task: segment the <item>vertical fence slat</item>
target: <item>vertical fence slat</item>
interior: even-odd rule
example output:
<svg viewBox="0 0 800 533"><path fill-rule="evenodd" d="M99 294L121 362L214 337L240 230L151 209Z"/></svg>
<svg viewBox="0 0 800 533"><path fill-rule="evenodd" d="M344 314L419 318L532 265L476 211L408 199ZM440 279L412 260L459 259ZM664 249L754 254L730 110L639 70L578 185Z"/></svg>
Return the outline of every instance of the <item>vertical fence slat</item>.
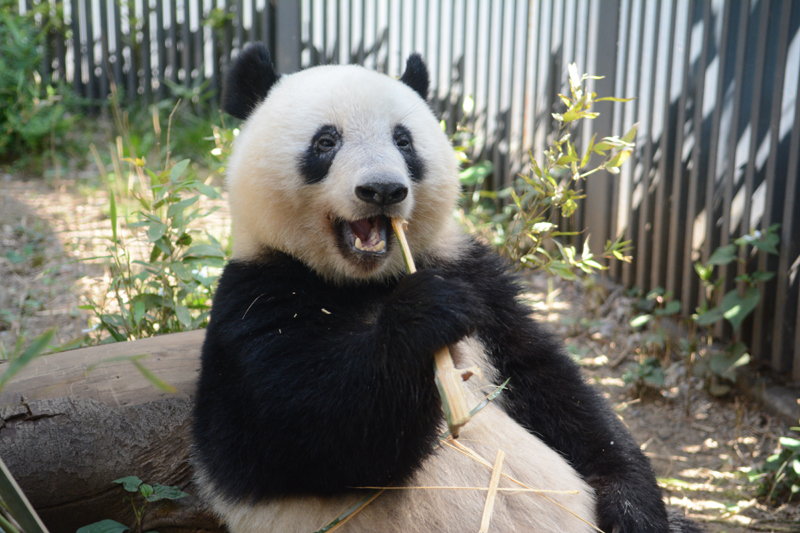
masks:
<svg viewBox="0 0 800 533"><path fill-rule="evenodd" d="M86 95L83 83L82 68L82 58L80 38L80 25L79 4L78 0L71 0L71 25L72 29L73 67L73 86L76 93L80 96L85 97Z"/></svg>
<svg viewBox="0 0 800 533"><path fill-rule="evenodd" d="M142 85L144 90L144 96L145 102L149 104L153 101L153 87L152 58L151 19L151 11L150 0L141 0L142 4L142 40L140 45L143 73Z"/></svg>
<svg viewBox="0 0 800 533"><path fill-rule="evenodd" d="M714 32L711 26L711 2L701 2L702 12L702 22L701 53L698 61L699 65L696 71L694 87L692 130L693 143L689 173L683 246L681 297L685 311L689 313L696 307L699 277L695 275L693 266L695 245L694 238L696 225L698 216L700 183L701 179L700 174L705 170L704 159L707 153L706 149L707 141L704 130L704 104L706 72L709 66L708 58L710 43L713 39Z"/></svg>
<svg viewBox="0 0 800 533"><path fill-rule="evenodd" d="M644 4L631 2L628 8L627 29L620 37L620 46L626 47L625 56L618 58L618 78L620 82L620 96L636 96L636 99L623 105L619 103L615 105L615 116L613 133L627 132L637 120L641 98L639 78L642 72L642 31L646 9ZM608 238L613 240L623 233L625 239L637 244L639 237L638 217L639 212L634 202L634 191L638 184L641 174L641 151L636 150L614 180L614 204L618 207L612 210L614 218ZM634 285L637 260L636 254L631 263L621 263L623 284ZM597 243L598 250L602 249L603 242ZM619 267L621 262L614 262L615 266Z"/></svg>
<svg viewBox="0 0 800 533"><path fill-rule="evenodd" d="M650 260L652 256L650 248L652 241L652 211L651 176L653 161L653 125L655 106L655 88L657 77L657 56L661 25L660 21L662 0L658 0L653 7L649 2L648 7L654 9L652 23L653 28L648 36L650 40L649 51L649 64L645 69L649 69L648 96L646 103L646 116L644 132L640 122L640 129L637 135L637 145L642 137L646 136L643 152L640 207L637 250L637 257L635 282L638 287L646 287L649 281L648 277L651 267Z"/></svg>
<svg viewBox="0 0 800 533"><path fill-rule="evenodd" d="M88 79L87 83L88 87L87 95L89 99L95 101L100 97L99 90L99 82L96 71L95 52L95 27L93 13L94 3L98 0L83 0L81 3L83 4L86 36L85 47L81 47L85 53L85 58L87 67Z"/></svg>
<svg viewBox="0 0 800 533"><path fill-rule="evenodd" d="M595 49L594 65L596 74L602 73L605 77L595 82L595 91L599 95L616 95L616 78L617 60L615 51L619 30L619 18L614 14L619 13L620 5L619 0L604 0L593 9L594 24L600 29L597 33L597 40L594 44ZM611 235L609 223L613 209L611 202L612 194L612 178L606 171L599 171L586 182L587 204L592 204L586 215L586 226L591 229L591 243L593 254L602 250L602 246ZM613 129L613 108L610 102L603 102L595 105L595 110L601 114L592 124L592 130L598 132L598 137L606 135Z"/></svg>
<svg viewBox="0 0 800 533"><path fill-rule="evenodd" d="M800 223L798 212L800 188L800 80L798 78L794 93L794 112L787 151L788 159L786 170L787 185L780 233L781 237L780 254L777 271L778 286L775 310L776 318L774 325L773 359L785 359L791 364L793 381L800 381L800 305L800 281L798 281L798 266L792 264L800 254L800 238L798 234ZM794 2L792 19L796 40L800 32L800 4Z"/></svg>
<svg viewBox="0 0 800 533"><path fill-rule="evenodd" d="M101 34L100 36L101 56L101 72L99 90L99 99L105 99L109 92L109 79L110 63L108 35L109 34L107 6L107 0L99 0L99 10Z"/></svg>
<svg viewBox="0 0 800 533"><path fill-rule="evenodd" d="M763 185L766 189L764 208L760 223L761 229L764 233L770 225L781 221L780 210L773 207L782 205L776 201L781 195L785 178L781 180L780 186L776 179L776 166L779 153L779 129L782 112L782 99L789 38L789 27L791 20L791 1L783 0L781 4L776 65L771 102L771 112L769 130L770 145ZM776 319L780 322L782 318L774 315L777 279L767 282L760 282L758 286L762 296L761 305L757 306L753 319L753 332L754 344L759 344L764 355L771 358L771 367L778 371L789 370L788 361L783 358L780 352L772 350L772 341L773 324ZM758 270L774 272L778 265L777 258L764 252L758 252Z"/></svg>
<svg viewBox="0 0 800 533"><path fill-rule="evenodd" d="M169 44L167 60L170 72L169 79L173 84L177 84L178 80L178 38L177 15L177 0L169 0L170 17L169 38Z"/></svg>
<svg viewBox="0 0 800 533"><path fill-rule="evenodd" d="M702 250L701 261L705 264L716 247L718 241L717 230L717 190L719 186L717 179L717 162L720 140L720 126L726 88L725 84L728 55L728 51L733 33L730 28L732 11L734 2L726 1L723 6L722 33L719 43L718 54L718 67L716 91L714 97L715 104L712 116L712 130L709 146L708 169L706 174L705 211L706 215L705 234Z"/></svg>
<svg viewBox="0 0 800 533"><path fill-rule="evenodd" d="M58 63L56 71L60 82L66 82L67 73L66 64L66 54L67 48L65 40L65 29L60 30L62 31L56 30L54 38L54 43L55 51L54 55ZM58 5L64 5L56 0L51 0L51 16L56 17L58 13Z"/></svg>
<svg viewBox="0 0 800 533"><path fill-rule="evenodd" d="M688 7L683 49L682 75L681 94L679 99L677 127L675 133L676 137L672 173L672 185L670 198L669 233L669 239L667 243L667 270L666 289L674 294L677 298L681 299L680 291L682 286L680 276L683 257L682 245L684 237L682 222L686 219L685 208L684 165L683 161L685 144L684 126L686 122L687 95L690 87L692 30L695 8L695 1L691 0ZM682 299L682 313L687 314L691 312L688 300Z"/></svg>
<svg viewBox="0 0 800 533"><path fill-rule="evenodd" d="M672 100L671 89L673 82L678 5L674 0L669 2L670 10L669 35L666 53L667 57L665 64L665 78L661 116L662 125L659 146L660 157L655 170L654 179L656 183L655 198L652 255L652 267L650 281L650 287L666 287L666 277L665 258L669 240L668 206L670 175L670 162L674 160L674 150L672 130Z"/></svg>
<svg viewBox="0 0 800 533"><path fill-rule="evenodd" d="M764 59L766 55L769 23L770 0L762 0L761 4L755 61L754 83L750 111L750 140L745 173L745 185L744 208L740 228L741 235L749 234L751 223L751 214L753 194L755 190L756 158L759 142L759 133L761 129L761 119L762 93L765 81L764 77L765 63ZM761 358L762 349L759 342L751 345L751 354L757 359ZM739 256L744 261L749 250L743 250ZM738 274L743 274L744 270L740 267ZM746 326L752 323L748 319ZM744 291L741 286L739 291Z"/></svg>
<svg viewBox="0 0 800 533"><path fill-rule="evenodd" d="M156 99L161 102L166 96L166 77L165 73L167 60L166 37L163 0L156 0L156 21L157 25L156 32L157 62L157 80L158 85L156 93Z"/></svg>
<svg viewBox="0 0 800 533"><path fill-rule="evenodd" d="M748 39L750 3L741 1L738 27L736 31L736 57L734 77L733 99L728 137L727 157L726 170L722 178L724 190L723 203L723 211L719 246L727 246L730 242L732 236L737 229L733 227L732 220L733 204L735 192L734 187L737 174L737 156L736 151L740 126L740 120L745 92L744 87L744 77ZM718 271L723 280L719 293L727 292L733 283L731 273L732 269L719 267ZM720 304L721 295L713 302L709 302L709 307Z"/></svg>

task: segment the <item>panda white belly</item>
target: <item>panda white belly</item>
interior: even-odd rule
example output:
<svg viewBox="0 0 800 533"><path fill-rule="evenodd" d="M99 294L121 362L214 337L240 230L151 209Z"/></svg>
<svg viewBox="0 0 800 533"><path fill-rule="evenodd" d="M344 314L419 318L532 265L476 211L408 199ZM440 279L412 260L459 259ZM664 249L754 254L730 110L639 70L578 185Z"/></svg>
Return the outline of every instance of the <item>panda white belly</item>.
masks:
<svg viewBox="0 0 800 533"><path fill-rule="evenodd" d="M491 521L491 532L594 532L594 492L560 456L509 418L497 405L489 404L462 429L458 442L481 456L491 465L499 448L506 453L502 472L534 489L544 489L541 494L530 492L498 492ZM385 491L344 524L341 531L350 533L393 531L408 533L477 531L480 524L487 492L483 490L443 489L395 489ZM211 507L223 519L231 533L280 532L314 533L329 523L363 497L365 492L354 492L334 497L283 497L262 503L228 502L221 498L210 498ZM492 469L476 461L450 445L443 444L424 464L407 487L488 487ZM500 488L522 488L504 476L499 484ZM545 491L573 491L568 494ZM218 492L207 485L210 494Z"/></svg>
<svg viewBox="0 0 800 533"><path fill-rule="evenodd" d="M561 456L515 422L496 403L489 403L468 422L454 445L452 440L443 443L404 486L409 488L386 490L343 525L340 530L349 533L394 531L406 533L427 532L460 533L479 529L488 491L471 489L411 488L416 487L488 487L497 450L505 452L500 488L523 488L517 481L532 489L542 489L541 493L527 491L517 492L498 491L493 510L490 531L535 533L564 532L593 532L595 502L594 491ZM207 492L207 499L216 513L223 519L231 533L281 532L314 533L331 522L365 496L366 491L355 491L334 497L299 496L282 496L266 502L231 502L214 494L220 494L200 472L201 484ZM454 347L453 353L459 367L478 366L490 378L493 371L477 342L469 340ZM476 375L463 385L472 405L477 405L496 388ZM468 456L464 448L476 453L486 464Z"/></svg>

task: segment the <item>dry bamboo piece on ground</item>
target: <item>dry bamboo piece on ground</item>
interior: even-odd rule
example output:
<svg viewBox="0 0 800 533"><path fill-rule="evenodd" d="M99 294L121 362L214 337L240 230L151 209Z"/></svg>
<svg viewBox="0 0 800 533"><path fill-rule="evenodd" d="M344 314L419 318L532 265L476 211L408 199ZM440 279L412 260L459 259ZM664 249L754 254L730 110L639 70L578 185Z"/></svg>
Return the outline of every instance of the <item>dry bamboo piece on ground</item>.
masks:
<svg viewBox="0 0 800 533"><path fill-rule="evenodd" d="M455 367L449 350L446 346L434 354L435 361L437 384L441 395L449 431L454 438L458 436L459 430L470 420L470 413L461 384L462 379L459 371ZM405 235L405 227L407 223L402 219L392 218L391 222L400 244L406 268L409 273L415 273L416 269Z"/></svg>

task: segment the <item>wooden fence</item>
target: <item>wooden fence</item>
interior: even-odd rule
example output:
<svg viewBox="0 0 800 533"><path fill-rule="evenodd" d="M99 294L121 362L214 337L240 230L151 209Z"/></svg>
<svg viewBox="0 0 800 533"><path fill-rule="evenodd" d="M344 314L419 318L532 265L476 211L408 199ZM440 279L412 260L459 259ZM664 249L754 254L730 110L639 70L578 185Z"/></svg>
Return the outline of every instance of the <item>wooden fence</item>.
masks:
<svg viewBox="0 0 800 533"><path fill-rule="evenodd" d="M475 156L495 162L494 187L505 187L528 163L528 152L541 153L552 127L551 112L557 110L557 93L564 90L567 63L576 62L580 71L606 76L594 84L597 94L636 97L635 102L597 104L602 116L580 133L585 143L591 134L620 134L639 122L636 152L619 176L599 175L587 182L576 225L588 228L594 248L621 235L635 244L632 264L611 264L612 277L645 290L660 286L672 291L689 315L702 299L694 261L707 261L714 249L750 232L780 223L780 256L759 254L750 266L778 273L773 280L760 284L762 302L738 335L749 344L756 359L800 382L800 326L798 264L800 260L800 218L797 214L800 143L800 3L789 0L348 0L70 0L63 4L64 31L50 33L44 74L69 81L81 96L104 99L113 78L131 99L157 100L184 91L216 90L230 54L250 40L264 40L274 52L279 72L288 72L322 63L357 63L398 76L409 52L420 51L426 58L433 77L432 103L451 128L461 118L464 97L472 96L476 106L466 119L478 136ZM736 270L722 269L724 291L736 287Z"/></svg>

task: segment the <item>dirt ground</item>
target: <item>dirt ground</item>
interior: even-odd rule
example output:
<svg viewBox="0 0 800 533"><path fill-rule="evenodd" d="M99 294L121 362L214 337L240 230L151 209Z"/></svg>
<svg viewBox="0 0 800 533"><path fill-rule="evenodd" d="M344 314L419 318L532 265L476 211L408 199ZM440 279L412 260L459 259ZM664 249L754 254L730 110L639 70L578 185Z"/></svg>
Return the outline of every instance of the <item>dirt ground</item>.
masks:
<svg viewBox="0 0 800 533"><path fill-rule="evenodd" d="M755 485L749 482L746 472L774 452L779 437L787 434L786 425L741 398L715 399L705 393L699 383L678 385L644 399L636 398L621 377L644 343L641 334L633 332L628 325L632 303L620 290L592 291L577 285L550 282L542 275L532 276L529 297L535 313L566 339L570 351L580 359L589 380L597 384L639 442L652 463L669 503L704 524L710 533L741 533L757 531L800 531L800 512L794 504L769 510L755 498ZM81 193L81 179L62 180L57 188L37 180L22 180L0 172L0 355L11 353L20 334L30 339L51 327L57 327L56 344L84 336L90 325L88 312L78 308L83 302L103 299L108 275L101 261L76 261L104 255L110 234L107 196L92 190ZM229 223L225 208L207 223L226 227Z"/></svg>

